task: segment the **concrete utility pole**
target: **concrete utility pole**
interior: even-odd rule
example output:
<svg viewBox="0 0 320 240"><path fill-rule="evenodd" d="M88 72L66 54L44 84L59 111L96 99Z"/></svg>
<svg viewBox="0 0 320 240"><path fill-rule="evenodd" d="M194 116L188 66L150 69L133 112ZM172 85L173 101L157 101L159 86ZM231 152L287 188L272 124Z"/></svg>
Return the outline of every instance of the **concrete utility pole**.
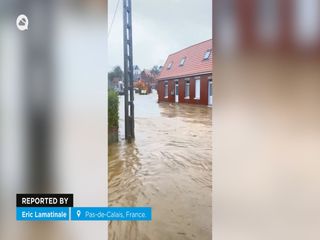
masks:
<svg viewBox="0 0 320 240"><path fill-rule="evenodd" d="M24 84L25 110L25 117L27 132L27 152L26 157L27 161L30 192L47 192L52 186L54 181L52 177L54 176L52 168L53 163L52 154L52 125L54 96L53 93L54 85L53 52L54 40L53 26L54 8L55 0L42 1L36 0L21 1L21 8L29 18L29 24L30 30L20 33L23 37L24 63L23 80Z"/></svg>
<svg viewBox="0 0 320 240"><path fill-rule="evenodd" d="M135 137L134 130L134 102L133 79L133 59L132 52L133 54L132 45L132 11L131 0L123 0L123 34L124 56L124 74L125 108L125 138L130 141L131 139Z"/></svg>

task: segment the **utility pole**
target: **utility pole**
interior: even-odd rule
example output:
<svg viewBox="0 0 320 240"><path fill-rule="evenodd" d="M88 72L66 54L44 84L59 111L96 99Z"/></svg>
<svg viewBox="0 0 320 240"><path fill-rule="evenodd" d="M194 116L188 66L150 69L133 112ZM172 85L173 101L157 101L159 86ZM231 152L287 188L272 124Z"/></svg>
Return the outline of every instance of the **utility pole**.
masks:
<svg viewBox="0 0 320 240"><path fill-rule="evenodd" d="M30 17L31 23L30 30L23 32L23 39L24 61L23 79L24 99L25 105L24 110L27 139L27 147L26 160L28 167L28 180L30 192L46 192L52 187L54 174L52 168L53 163L53 158L51 150L52 146L52 125L54 96L53 92L54 86L53 52L52 48L54 45L53 18L54 14L53 10L56 2L52 0L45 1L33 0L26 1L20 0L20 8L23 9L25 14ZM41 19L41 21L32 21L32 19ZM37 8L40 11L32 11Z"/></svg>
<svg viewBox="0 0 320 240"><path fill-rule="evenodd" d="M132 11L131 0L123 0L123 34L124 56L124 81L125 101L124 106L125 104L125 138L129 141L135 137L134 130L134 102L133 79L133 65L132 34Z"/></svg>

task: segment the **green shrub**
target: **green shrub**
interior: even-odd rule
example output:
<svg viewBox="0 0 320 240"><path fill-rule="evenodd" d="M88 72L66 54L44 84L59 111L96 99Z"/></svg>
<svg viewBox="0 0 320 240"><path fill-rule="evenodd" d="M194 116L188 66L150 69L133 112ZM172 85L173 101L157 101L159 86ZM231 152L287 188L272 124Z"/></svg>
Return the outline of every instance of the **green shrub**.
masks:
<svg viewBox="0 0 320 240"><path fill-rule="evenodd" d="M113 90L108 90L108 140L109 144L113 143L118 141L119 115L119 103L118 94Z"/></svg>
<svg viewBox="0 0 320 240"><path fill-rule="evenodd" d="M118 94L113 90L109 90L108 93L108 129L118 129L119 127L119 122L118 124L119 118L119 103Z"/></svg>

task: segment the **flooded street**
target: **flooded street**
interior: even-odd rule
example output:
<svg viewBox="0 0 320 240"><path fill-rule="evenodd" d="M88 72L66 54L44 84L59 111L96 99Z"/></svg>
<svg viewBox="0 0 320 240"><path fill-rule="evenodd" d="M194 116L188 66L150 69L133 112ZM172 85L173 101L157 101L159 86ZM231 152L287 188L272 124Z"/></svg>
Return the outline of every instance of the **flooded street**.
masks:
<svg viewBox="0 0 320 240"><path fill-rule="evenodd" d="M118 240L145 240L195 239L206 240L212 239L212 136L212 109L206 106L196 106L183 104L179 105L167 103L157 104L157 93L144 96L135 94L135 131L136 139L130 145L124 141L123 112L123 96L120 96L120 142L109 146L108 178L109 194L109 206L152 206L152 222L109 222L109 239Z"/></svg>

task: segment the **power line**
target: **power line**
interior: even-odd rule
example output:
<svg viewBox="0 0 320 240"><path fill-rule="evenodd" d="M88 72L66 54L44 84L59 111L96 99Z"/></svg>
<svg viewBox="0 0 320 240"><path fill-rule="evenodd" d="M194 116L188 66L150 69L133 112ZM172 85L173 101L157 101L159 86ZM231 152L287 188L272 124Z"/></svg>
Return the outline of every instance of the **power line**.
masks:
<svg viewBox="0 0 320 240"><path fill-rule="evenodd" d="M112 28L113 24L115 20L115 16L116 16L120 1L121 0L118 0L117 3L115 11L113 15L113 16L110 27L108 33L108 38L109 38Z"/></svg>

